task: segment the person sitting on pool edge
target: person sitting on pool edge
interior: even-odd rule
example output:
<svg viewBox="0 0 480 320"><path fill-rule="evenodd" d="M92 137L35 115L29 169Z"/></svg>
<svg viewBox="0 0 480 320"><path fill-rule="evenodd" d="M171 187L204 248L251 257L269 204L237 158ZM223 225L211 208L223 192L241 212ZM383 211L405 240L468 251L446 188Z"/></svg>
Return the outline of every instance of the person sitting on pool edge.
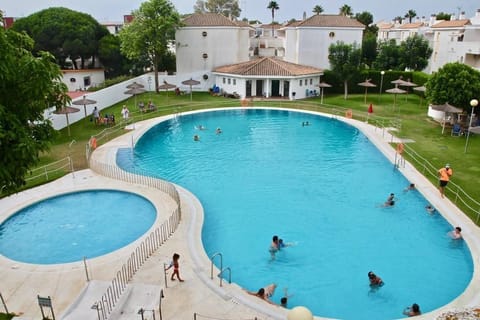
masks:
<svg viewBox="0 0 480 320"><path fill-rule="evenodd" d="M368 277L370 282L370 286L382 286L384 284L382 279L376 275L376 274L371 271L368 272Z"/></svg>
<svg viewBox="0 0 480 320"><path fill-rule="evenodd" d="M271 283L273 284L268 285L265 287L261 288L256 292L247 291L248 294L256 296L262 299L271 304L275 304L274 305L276 304L269 299L272 297L277 286L275 283Z"/></svg>
<svg viewBox="0 0 480 320"><path fill-rule="evenodd" d="M417 303L413 303L411 307L406 307L403 312L403 314L409 317L411 317L421 315L421 313L419 305Z"/></svg>

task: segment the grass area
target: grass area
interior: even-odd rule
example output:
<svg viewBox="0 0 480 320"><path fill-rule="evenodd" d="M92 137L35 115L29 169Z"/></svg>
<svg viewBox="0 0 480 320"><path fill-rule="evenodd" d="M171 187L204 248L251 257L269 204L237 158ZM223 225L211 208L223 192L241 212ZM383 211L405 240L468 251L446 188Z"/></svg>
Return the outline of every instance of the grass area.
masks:
<svg viewBox="0 0 480 320"><path fill-rule="evenodd" d="M15 315L11 314L0 313L0 320L9 320L13 318L14 316Z"/></svg>
<svg viewBox="0 0 480 320"><path fill-rule="evenodd" d="M326 95L322 105L319 97L293 101L283 100L261 100L253 102L255 106L284 107L333 113L344 115L346 109L352 109L354 118L361 120L366 120L368 107L372 102L374 112L370 117L370 121L389 127L400 123L398 131L394 134L402 138L414 140L407 145L437 168L450 163L454 171L452 181L459 186L474 199L480 199L480 180L476 178L480 170L480 137L474 135L470 136L468 152L464 153L466 137L451 136L451 130L448 126L442 135L442 126L427 116L428 107L426 101L416 94L400 95L395 96L387 93L381 95L369 93L365 104L363 94L351 95L345 100L343 95ZM138 121L167 114L207 108L236 107L240 106L240 100L212 96L207 93L194 92L192 102L189 95L175 96L173 92L162 92L158 93L145 93L116 104L101 112L115 115L118 123L122 121L120 112L123 104L127 104L132 121ZM42 164L55 161L70 156L73 160L73 167L77 170L87 168L85 147L91 136L102 134L101 139L97 139L99 145L124 133L123 126L118 125L117 130L101 134L106 127L96 125L86 119L70 126L71 133L69 137L66 128L60 131L51 148L50 152L41 156ZM157 106L157 111L153 112L141 113L135 105L142 101L146 103L150 100ZM436 186L437 182L436 177L429 178ZM476 215L473 211L469 214L475 221ZM447 196L453 198L451 191ZM423 168L417 168L421 173ZM478 212L480 208L474 208Z"/></svg>

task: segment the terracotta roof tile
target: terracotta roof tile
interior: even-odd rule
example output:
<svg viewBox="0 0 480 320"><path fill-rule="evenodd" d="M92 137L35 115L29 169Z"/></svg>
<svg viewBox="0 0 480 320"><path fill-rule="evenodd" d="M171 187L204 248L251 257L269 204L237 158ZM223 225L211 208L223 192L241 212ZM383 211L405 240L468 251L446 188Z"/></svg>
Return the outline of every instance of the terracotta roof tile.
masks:
<svg viewBox="0 0 480 320"><path fill-rule="evenodd" d="M224 73L248 76L298 76L320 74L324 72L320 69L308 66L300 65L288 62L272 57L264 57L261 58L241 63L217 67L217 68L212 71L219 73Z"/></svg>
<svg viewBox="0 0 480 320"><path fill-rule="evenodd" d="M296 26L300 27L304 26L313 27L346 27L365 28L365 26L361 23L355 19L340 15L332 15L321 14L317 15L314 15L296 24L295 23L288 26Z"/></svg>
<svg viewBox="0 0 480 320"><path fill-rule="evenodd" d="M418 22L414 23L407 23L400 26L399 29L413 29L422 27L425 24L422 22Z"/></svg>
<svg viewBox="0 0 480 320"><path fill-rule="evenodd" d="M223 15L215 13L196 13L184 18L183 23L187 26L195 26L199 27L206 26L241 26L237 21L233 21Z"/></svg>
<svg viewBox="0 0 480 320"><path fill-rule="evenodd" d="M461 19L463 20L444 21L437 23L430 27L433 28L446 28L459 27L463 27L466 25L467 25L471 24L469 19Z"/></svg>

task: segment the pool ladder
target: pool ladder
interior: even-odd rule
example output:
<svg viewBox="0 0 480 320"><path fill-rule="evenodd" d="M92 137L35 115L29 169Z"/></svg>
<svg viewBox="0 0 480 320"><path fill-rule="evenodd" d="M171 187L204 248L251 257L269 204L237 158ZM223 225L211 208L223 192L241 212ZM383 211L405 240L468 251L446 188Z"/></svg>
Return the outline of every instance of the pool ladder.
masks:
<svg viewBox="0 0 480 320"><path fill-rule="evenodd" d="M214 258L218 256L220 257L220 273L217 275L220 279L220 288L222 285L223 279L223 275L227 270L228 272L228 282L231 283L231 268L229 267L223 268L223 256L220 252L216 252L218 253L213 254L210 259L211 261L211 279L213 279L213 274Z"/></svg>

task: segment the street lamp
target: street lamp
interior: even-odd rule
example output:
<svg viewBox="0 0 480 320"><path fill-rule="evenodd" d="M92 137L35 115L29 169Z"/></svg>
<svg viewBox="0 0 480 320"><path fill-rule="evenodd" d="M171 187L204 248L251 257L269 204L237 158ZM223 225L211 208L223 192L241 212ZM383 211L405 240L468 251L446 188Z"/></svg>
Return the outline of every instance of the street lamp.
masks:
<svg viewBox="0 0 480 320"><path fill-rule="evenodd" d="M470 131L472 123L474 111L475 108L478 104L478 100L476 99L472 99L470 102L471 107L471 112L468 129L465 147L464 149L464 153L466 153L469 139Z"/></svg>
<svg viewBox="0 0 480 320"><path fill-rule="evenodd" d="M382 70L380 73L381 74L380 89L380 93L379 100L381 100L382 91L383 83L383 78L385 73L386 72Z"/></svg>

